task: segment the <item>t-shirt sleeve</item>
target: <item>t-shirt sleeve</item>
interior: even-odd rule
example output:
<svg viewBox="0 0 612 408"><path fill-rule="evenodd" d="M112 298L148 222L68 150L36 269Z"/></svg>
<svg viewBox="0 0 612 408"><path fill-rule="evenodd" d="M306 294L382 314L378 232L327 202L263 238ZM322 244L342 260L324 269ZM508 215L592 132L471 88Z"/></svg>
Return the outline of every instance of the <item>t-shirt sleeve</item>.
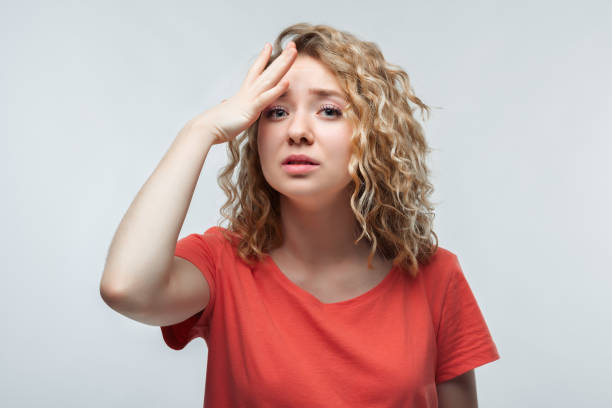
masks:
<svg viewBox="0 0 612 408"><path fill-rule="evenodd" d="M436 376L436 383L444 382L475 368L498 359L499 355L497 349L481 311L470 287L463 273L457 257L453 254L453 261L442 305L437 340L437 350L438 354Z"/></svg>
<svg viewBox="0 0 612 408"><path fill-rule="evenodd" d="M182 350L193 338L200 337L207 339L210 326L210 321L215 302L217 289L216 282L216 246L211 228L203 234L191 234L181 239L177 242L174 255L182 258L190 262L198 268L208 283L210 292L210 299L208 305L201 311L181 322L167 326L160 326L162 334L164 340L169 347L176 350Z"/></svg>

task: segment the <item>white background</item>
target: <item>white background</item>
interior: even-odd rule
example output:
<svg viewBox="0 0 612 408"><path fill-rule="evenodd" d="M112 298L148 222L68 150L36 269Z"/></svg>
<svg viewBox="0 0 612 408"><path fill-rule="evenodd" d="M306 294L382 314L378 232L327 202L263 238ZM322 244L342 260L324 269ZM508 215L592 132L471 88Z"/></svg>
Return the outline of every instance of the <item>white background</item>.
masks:
<svg viewBox="0 0 612 408"><path fill-rule="evenodd" d="M476 370L481 407L584 407L612 405L610 385L612 285L611 216L612 3L608 1L382 1L357 3L337 0L298 2L153 2L149 1L47 2L2 2L0 13L0 138L2 242L0 405L7 407L198 407L203 402L207 346L199 338L178 353L165 345L159 328L130 320L108 308L99 295L99 284L110 240L126 210L185 122L235 93L259 50L284 28L296 22L325 23L379 45L387 60L406 69L418 96L435 109L426 125L437 208L435 227L441 246L457 254L502 357ZM224 145L216 145L209 153L181 234L201 233L221 219L217 210L226 199L215 178L227 159Z"/></svg>

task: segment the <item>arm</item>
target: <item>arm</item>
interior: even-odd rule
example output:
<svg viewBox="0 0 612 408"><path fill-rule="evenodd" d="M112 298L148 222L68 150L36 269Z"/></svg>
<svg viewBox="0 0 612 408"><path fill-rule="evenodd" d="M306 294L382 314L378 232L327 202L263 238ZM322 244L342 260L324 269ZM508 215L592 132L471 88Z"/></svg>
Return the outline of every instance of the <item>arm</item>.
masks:
<svg viewBox="0 0 612 408"><path fill-rule="evenodd" d="M475 374L474 369L470 370L470 371L437 385L438 401L439 408L478 408L477 397Z"/></svg>
<svg viewBox="0 0 612 408"><path fill-rule="evenodd" d="M169 285L177 240L188 210L198 179L207 155L212 145L230 141L255 122L264 108L286 91L289 85L287 80L280 82L297 57L295 43L290 41L281 55L266 68L271 49L266 45L249 71L238 93L228 100L200 114L188 122L180 132L152 174L140 190L124 216L111 243L100 285L100 294L107 304L115 304L123 310L129 310L134 314L139 313L151 306L151 300L161 293L166 293L168 301L163 305L158 302L158 306L166 308L183 294L181 288L188 286L190 282L174 284L180 290L167 289ZM183 265L189 275L196 275L193 268ZM196 282L202 282L200 276ZM202 285L200 291L206 290Z"/></svg>
<svg viewBox="0 0 612 408"><path fill-rule="evenodd" d="M214 134L211 127L201 115L188 123L180 132L155 170L138 193L121 222L112 241L100 285L100 293L107 304L125 304L128 298L129 308L135 310L140 309L149 303L152 297L166 287L177 240L207 154L213 143Z"/></svg>

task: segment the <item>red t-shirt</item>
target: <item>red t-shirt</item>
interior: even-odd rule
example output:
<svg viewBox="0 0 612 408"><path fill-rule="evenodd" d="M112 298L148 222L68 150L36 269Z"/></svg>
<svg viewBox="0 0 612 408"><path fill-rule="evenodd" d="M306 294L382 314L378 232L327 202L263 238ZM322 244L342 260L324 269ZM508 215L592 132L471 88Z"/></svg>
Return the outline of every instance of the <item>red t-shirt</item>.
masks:
<svg viewBox="0 0 612 408"><path fill-rule="evenodd" d="M203 407L438 407L436 385L484 364L497 360L499 355L482 314L455 255L440 247L428 265L422 266L417 279L411 279L400 267L394 267L378 285L355 298L335 303L323 303L287 278L269 256L251 268L239 258L235 249L222 235L222 228L214 225L203 234L191 234L177 241L175 255L194 263L209 283L211 297L207 307L185 321L160 328L166 345L179 351L194 338L201 336L209 347Z"/></svg>

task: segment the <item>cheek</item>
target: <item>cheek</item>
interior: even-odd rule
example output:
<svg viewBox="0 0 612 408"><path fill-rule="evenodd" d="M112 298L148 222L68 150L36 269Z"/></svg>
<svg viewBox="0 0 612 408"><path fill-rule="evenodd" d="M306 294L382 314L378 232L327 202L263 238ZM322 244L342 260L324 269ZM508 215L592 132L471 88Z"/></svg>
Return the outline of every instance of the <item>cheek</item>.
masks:
<svg viewBox="0 0 612 408"><path fill-rule="evenodd" d="M273 144L274 142L272 137L264 131L265 132L259 133L258 132L257 147L260 164L260 167L264 175L268 174L268 170L273 166L275 159L274 148Z"/></svg>
<svg viewBox="0 0 612 408"><path fill-rule="evenodd" d="M351 127L346 129L343 129L342 136L338 144L337 149L338 152L342 152L342 155L345 159L347 163L352 155L352 150L353 150L351 138L352 138L352 131Z"/></svg>
<svg viewBox="0 0 612 408"><path fill-rule="evenodd" d="M267 162L269 147L269 142L267 142L265 138L260 136L257 140L257 152L262 163L263 164Z"/></svg>
<svg viewBox="0 0 612 408"><path fill-rule="evenodd" d="M260 124L258 128L257 147L259 156L263 166L264 160L266 156L266 136L265 127Z"/></svg>

